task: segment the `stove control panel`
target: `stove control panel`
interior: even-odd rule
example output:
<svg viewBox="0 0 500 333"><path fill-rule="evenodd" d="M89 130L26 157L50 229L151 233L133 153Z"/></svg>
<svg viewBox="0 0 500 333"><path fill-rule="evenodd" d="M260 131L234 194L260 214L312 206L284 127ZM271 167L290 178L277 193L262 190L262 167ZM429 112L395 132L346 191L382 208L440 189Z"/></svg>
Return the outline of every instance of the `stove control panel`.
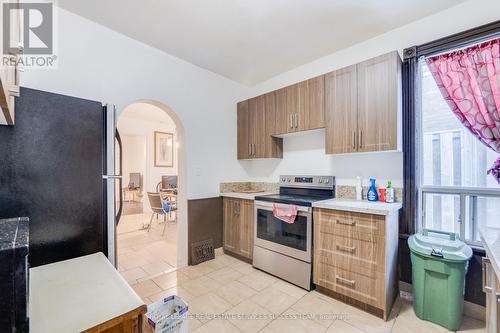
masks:
<svg viewBox="0 0 500 333"><path fill-rule="evenodd" d="M334 180L335 180L334 176L313 176L291 175L281 175L280 178L280 186L289 187L314 188L333 189L335 184Z"/></svg>

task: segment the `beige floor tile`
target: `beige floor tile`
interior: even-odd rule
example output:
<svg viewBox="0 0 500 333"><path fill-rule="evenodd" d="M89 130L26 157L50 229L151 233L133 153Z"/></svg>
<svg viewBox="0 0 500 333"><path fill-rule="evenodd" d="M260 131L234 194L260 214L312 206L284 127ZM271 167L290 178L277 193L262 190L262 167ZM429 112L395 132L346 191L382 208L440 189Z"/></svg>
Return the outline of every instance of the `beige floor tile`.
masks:
<svg viewBox="0 0 500 333"><path fill-rule="evenodd" d="M139 267L128 270L122 271L121 274L125 279L127 282L131 282L144 277L147 276L147 272L142 269L142 268Z"/></svg>
<svg viewBox="0 0 500 333"><path fill-rule="evenodd" d="M372 331L366 331L360 330L360 329L350 325L344 321L342 320L336 320L328 329L325 333L368 333Z"/></svg>
<svg viewBox="0 0 500 333"><path fill-rule="evenodd" d="M372 333L390 333L392 328L394 324L394 319L386 321L369 313L363 311L346 304L344 310L347 316L344 321L348 324L352 326L356 327L361 330Z"/></svg>
<svg viewBox="0 0 500 333"><path fill-rule="evenodd" d="M233 268L239 272L245 275L258 271L256 269L252 267L252 265L242 261L238 260L237 261L229 265L229 266Z"/></svg>
<svg viewBox="0 0 500 333"><path fill-rule="evenodd" d="M132 287L135 291L141 298L148 297L155 294L156 294L163 290L151 280L146 280L148 281L141 282L134 285Z"/></svg>
<svg viewBox="0 0 500 333"><path fill-rule="evenodd" d="M297 299L277 289L272 286L262 290L255 295L251 299L252 301L275 314L280 314L293 305L297 300Z"/></svg>
<svg viewBox="0 0 500 333"><path fill-rule="evenodd" d="M208 274L209 277L213 279L222 284L225 284L238 279L242 277L244 275L239 272L231 268L225 267L220 269L219 269Z"/></svg>
<svg viewBox="0 0 500 333"><path fill-rule="evenodd" d="M178 296L188 303L193 299L196 297L194 296L185 289L179 286L175 286L177 287L170 288L162 291L156 294L149 296L149 298L153 301L157 301L161 299L169 296L174 295Z"/></svg>
<svg viewBox="0 0 500 333"><path fill-rule="evenodd" d="M401 306L400 313L396 319L391 332L396 333L445 333L450 331L440 326L430 322L419 319L415 314L411 303L407 301L402 301Z"/></svg>
<svg viewBox="0 0 500 333"><path fill-rule="evenodd" d="M259 333L275 333L274 331L269 328L269 326L264 327L261 331L260 329Z"/></svg>
<svg viewBox="0 0 500 333"><path fill-rule="evenodd" d="M216 290L215 293L230 303L236 305L242 302L242 301L251 297L257 293L257 291L242 283L238 281L232 281L232 282L225 284Z"/></svg>
<svg viewBox="0 0 500 333"><path fill-rule="evenodd" d="M190 311L192 315L196 316L196 318L202 322L207 322L217 317L214 316L219 315L230 309L233 306L217 295L213 293L209 293L204 295L197 297L190 301L189 306Z"/></svg>
<svg viewBox="0 0 500 333"><path fill-rule="evenodd" d="M221 286L218 282L205 276L201 276L201 277L183 282L181 282L181 286L189 292L195 296L200 296L204 294L208 293L217 289Z"/></svg>
<svg viewBox="0 0 500 333"><path fill-rule="evenodd" d="M249 333L257 332L265 327L269 323L274 319L274 315L269 311L255 303L250 300L245 300L225 313L231 317L229 321L234 325L244 332Z"/></svg>
<svg viewBox="0 0 500 333"><path fill-rule="evenodd" d="M230 322L226 320L222 320L214 319L194 331L196 333L234 333L241 332L239 329Z"/></svg>
<svg viewBox="0 0 500 333"><path fill-rule="evenodd" d="M331 302L326 300L318 295L314 291L306 295L297 301L291 308L299 313L311 316L315 322L325 327L329 327L333 322L336 319L345 315L344 304L339 302Z"/></svg>
<svg viewBox="0 0 500 333"><path fill-rule="evenodd" d="M282 314L279 318L271 322L267 327L271 332L278 333L292 333L296 332L313 333L320 333L325 332L326 328L303 315L291 309L289 309Z"/></svg>
<svg viewBox="0 0 500 333"><path fill-rule="evenodd" d="M150 263L147 258L138 256L133 253L129 253L118 258L118 261L120 266L127 270L139 267L146 265Z"/></svg>
<svg viewBox="0 0 500 333"><path fill-rule="evenodd" d="M187 266L178 269L179 271L187 276L192 279L194 279L203 276L204 274L195 267L197 266Z"/></svg>
<svg viewBox="0 0 500 333"><path fill-rule="evenodd" d="M258 291L260 291L268 287L278 281L277 280L276 278L268 274L258 271L256 271L246 275L237 280L245 284Z"/></svg>
<svg viewBox="0 0 500 333"><path fill-rule="evenodd" d="M188 332L195 332L196 330L197 329L203 325L203 323L197 319L188 317Z"/></svg>
<svg viewBox="0 0 500 333"><path fill-rule="evenodd" d="M159 260L156 262L150 263L141 267L149 276L163 272L168 271L174 268L174 267L167 263L161 260Z"/></svg>
<svg viewBox="0 0 500 333"><path fill-rule="evenodd" d="M185 282L190 280L188 277L179 271L174 271L169 273L163 274L153 278L152 280L161 288L165 290L176 286L182 282Z"/></svg>
<svg viewBox="0 0 500 333"><path fill-rule="evenodd" d="M239 260L235 258L228 255L224 255L224 254L215 257L215 261L225 266L227 266L238 261L240 261Z"/></svg>
<svg viewBox="0 0 500 333"><path fill-rule="evenodd" d="M279 280L277 282L273 284L273 288L275 288L293 297L298 299L304 296L309 292L305 290L285 281L277 279Z"/></svg>
<svg viewBox="0 0 500 333"><path fill-rule="evenodd" d="M486 329L486 323L483 321L478 320L467 316L464 316L462 324L458 332L460 333L464 332L465 333L484 333Z"/></svg>

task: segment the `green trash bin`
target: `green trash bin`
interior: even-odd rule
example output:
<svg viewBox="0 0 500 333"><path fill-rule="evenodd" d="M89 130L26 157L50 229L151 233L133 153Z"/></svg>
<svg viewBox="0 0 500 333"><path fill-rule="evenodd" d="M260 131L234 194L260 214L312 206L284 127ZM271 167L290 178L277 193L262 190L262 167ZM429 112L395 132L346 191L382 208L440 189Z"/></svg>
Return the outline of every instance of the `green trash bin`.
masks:
<svg viewBox="0 0 500 333"><path fill-rule="evenodd" d="M420 233L410 236L408 242L411 253L413 288L413 305L416 315L421 319L430 321L440 325L452 331L458 330L461 324L463 313L463 302L465 283L465 278L468 268L468 262L472 255L472 249L458 238L458 234L425 229Z"/></svg>

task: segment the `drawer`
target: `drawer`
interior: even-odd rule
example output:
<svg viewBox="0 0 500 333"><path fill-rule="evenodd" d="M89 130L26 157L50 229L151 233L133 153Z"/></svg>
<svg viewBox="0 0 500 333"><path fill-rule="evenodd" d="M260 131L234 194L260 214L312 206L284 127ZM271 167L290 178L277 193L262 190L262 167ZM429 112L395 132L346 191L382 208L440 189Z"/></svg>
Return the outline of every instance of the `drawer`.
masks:
<svg viewBox="0 0 500 333"><path fill-rule="evenodd" d="M369 240L350 238L333 234L327 231L323 231L320 225L316 230L314 241L314 254L319 264L326 264L334 266L371 277L375 276L377 272L385 273L385 238L381 237L373 237Z"/></svg>
<svg viewBox="0 0 500 333"><path fill-rule="evenodd" d="M375 236L385 236L385 217L380 215L376 215L323 209L316 209L314 212L314 221L315 227L319 226L326 232L337 235L352 238L369 240Z"/></svg>
<svg viewBox="0 0 500 333"><path fill-rule="evenodd" d="M331 290L338 293L352 298L364 303L380 308L384 308L385 304L385 299L384 274L378 273L372 278L358 273L344 270L338 267L332 266L325 264L320 265L315 265L313 278L315 284Z"/></svg>

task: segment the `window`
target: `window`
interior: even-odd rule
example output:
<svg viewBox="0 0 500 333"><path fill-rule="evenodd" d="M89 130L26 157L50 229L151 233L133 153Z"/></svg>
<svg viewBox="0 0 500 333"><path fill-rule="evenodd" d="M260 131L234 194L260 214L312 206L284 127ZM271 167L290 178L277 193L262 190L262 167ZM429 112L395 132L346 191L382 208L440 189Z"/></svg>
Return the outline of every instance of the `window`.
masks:
<svg viewBox="0 0 500 333"><path fill-rule="evenodd" d="M463 127L444 100L426 64L425 59L419 60L421 113L419 141L421 145L420 177L421 181L420 188L421 202L420 219L422 227L427 228L455 232L459 234L461 238L474 245L479 245L478 227L482 225L493 225L500 226L500 187L492 177L486 174L486 170L491 166L498 155L479 141Z"/></svg>

